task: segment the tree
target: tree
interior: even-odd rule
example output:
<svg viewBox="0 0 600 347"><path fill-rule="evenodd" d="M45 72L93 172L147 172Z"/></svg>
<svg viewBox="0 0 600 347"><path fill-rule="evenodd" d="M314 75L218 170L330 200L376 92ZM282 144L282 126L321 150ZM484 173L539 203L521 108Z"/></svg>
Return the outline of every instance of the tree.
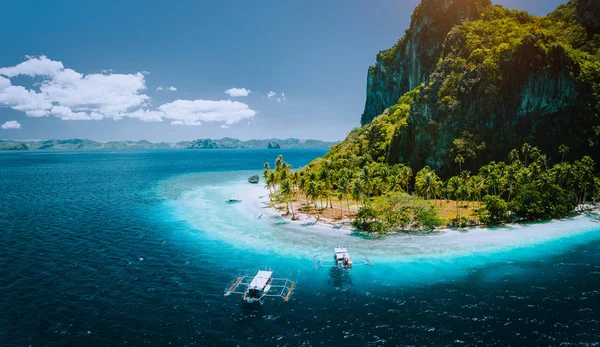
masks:
<svg viewBox="0 0 600 347"><path fill-rule="evenodd" d="M481 202L482 196L482 194L486 191L487 187L486 183L485 178L479 175L475 175L470 178L470 184L472 192L477 198L477 201L479 201L479 207Z"/></svg>
<svg viewBox="0 0 600 347"><path fill-rule="evenodd" d="M594 204L596 201L596 200L600 198L600 177L594 177L594 192L593 199L592 197Z"/></svg>
<svg viewBox="0 0 600 347"><path fill-rule="evenodd" d="M290 206L291 205L292 214L292 218L295 218L295 214L294 212L292 200L293 194L293 190L292 185L289 179L286 179L281 182L281 193L284 200L286 204L286 208L289 214L289 211L288 202Z"/></svg>
<svg viewBox="0 0 600 347"><path fill-rule="evenodd" d="M364 165L361 175L362 182L365 188L364 190L367 194L367 201L370 200L371 180L371 171L369 167Z"/></svg>
<svg viewBox="0 0 600 347"><path fill-rule="evenodd" d="M319 210L317 207L316 200L317 200L319 196L319 192L318 183L314 180L310 180L310 177L309 180L306 194L312 204L313 204L317 214L317 220L319 220L320 219Z"/></svg>
<svg viewBox="0 0 600 347"><path fill-rule="evenodd" d="M447 185L446 190L450 198L454 198L456 202L457 218L456 216L457 220L460 217L459 212L459 207L458 202L459 196L460 180L458 176L453 176L447 181Z"/></svg>
<svg viewBox="0 0 600 347"><path fill-rule="evenodd" d="M266 185L270 192L272 187L274 189L275 184L276 180L276 175L274 171L269 171L269 172L265 180ZM273 193L269 193L271 194Z"/></svg>
<svg viewBox="0 0 600 347"><path fill-rule="evenodd" d="M465 160L463 156L461 154L457 154L455 158L455 163L458 163L459 167L459 172L462 172L462 164L463 164Z"/></svg>
<svg viewBox="0 0 600 347"><path fill-rule="evenodd" d="M569 151L569 147L563 144L561 144L558 150L559 152L562 156L561 162L563 162L564 164L565 154Z"/></svg>
<svg viewBox="0 0 600 347"><path fill-rule="evenodd" d="M263 177L266 182L269 173L270 167L268 162L265 162L264 165Z"/></svg>
<svg viewBox="0 0 600 347"><path fill-rule="evenodd" d="M377 232L381 233L386 230L384 224L379 220L377 212L373 207L369 206L362 206L359 210L355 218L352 222L353 226L363 231L370 232Z"/></svg>
<svg viewBox="0 0 600 347"><path fill-rule="evenodd" d="M410 181L412 177L412 170L410 167L403 165L402 164L399 168L398 174L398 178L402 187L403 187L404 191L408 193L408 186Z"/></svg>
<svg viewBox="0 0 600 347"><path fill-rule="evenodd" d="M493 224L499 224L504 222L507 218L508 206L506 202L502 198L495 196L486 195L483 199L487 213L487 220L482 221L487 222Z"/></svg>
<svg viewBox="0 0 600 347"><path fill-rule="evenodd" d="M347 177L346 176L342 176L339 183L338 188L342 196L340 200L341 203L341 199L346 199L349 214L350 212L350 208L349 203L348 196L350 193L350 183Z"/></svg>
<svg viewBox="0 0 600 347"><path fill-rule="evenodd" d="M422 196L428 200L435 197L439 191L441 184L441 180L433 170L428 166L427 166L420 170L417 174L415 180L415 187L418 194Z"/></svg>
<svg viewBox="0 0 600 347"><path fill-rule="evenodd" d="M352 196L353 200L360 204L361 204L361 199L363 195L363 191L361 182L357 179L355 179L352 183Z"/></svg>

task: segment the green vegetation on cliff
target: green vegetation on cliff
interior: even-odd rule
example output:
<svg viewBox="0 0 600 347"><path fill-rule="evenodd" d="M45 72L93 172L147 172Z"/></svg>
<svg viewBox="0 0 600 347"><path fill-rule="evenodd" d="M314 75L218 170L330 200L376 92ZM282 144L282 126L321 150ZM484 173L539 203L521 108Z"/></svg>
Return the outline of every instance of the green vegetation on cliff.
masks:
<svg viewBox="0 0 600 347"><path fill-rule="evenodd" d="M397 86L405 84L397 103L387 103L381 116L362 120L368 125L351 132L340 148L355 148L354 152L360 157L371 153L360 149L368 147L358 134L386 134L394 128L394 136L368 144L379 149L373 161L405 164L416 170L428 165L446 177L456 173L458 168L453 165L457 152L464 157L464 168L475 171L487 162L503 159L511 149L528 142L547 153L551 162L556 162L558 145L565 144L575 153L591 155L594 160L600 159L600 39L597 22L591 19L590 10L600 17L599 6L584 0L573 0L546 16L536 17L521 11L510 10L499 6L488 6L482 1L423 0L413 15L412 25L393 50L379 53L377 65L371 68L368 79L366 112L382 108L382 99L389 99L398 93ZM477 8L477 15L448 29L444 38L430 35L426 38L435 41L441 46L435 65L428 71L416 62L398 74L394 64L407 64L401 48L416 30L423 31L422 27L447 28L448 18L423 10L435 5L449 8L458 13L468 13L467 9ZM411 48L417 55L432 51L421 35ZM411 67L428 73L418 79L419 84L405 82ZM388 118L399 106L403 108L402 117ZM379 71L376 78L372 74L374 70ZM408 91L408 85L417 87ZM468 153L459 153L468 147Z"/></svg>
<svg viewBox="0 0 600 347"><path fill-rule="evenodd" d="M592 155L597 161L599 153L600 125L599 110L600 56L600 38L598 34L591 34L577 21L575 0L544 17L535 17L523 12L495 6L483 11L479 20L466 22L453 28L446 38L442 55L436 67L413 100L406 131L400 133L393 149L399 151L394 160L418 168L428 165L445 174L453 174L454 144L457 139L485 146L485 150L465 159L464 167L473 170L492 160L500 160L513 148L529 143L538 147L556 161L558 145L565 144L576 153Z"/></svg>
<svg viewBox="0 0 600 347"><path fill-rule="evenodd" d="M450 225L493 224L511 220L531 220L566 216L579 204L600 196L600 182L595 164L600 158L600 6L592 0L571 0L546 16L538 17L478 0L422 0L412 17L411 26L393 48L379 53L376 65L369 69L367 84L367 100L362 119L363 126L352 130L344 141L332 147L329 153L293 175L308 178L319 194L336 197L350 194L362 207L353 223L362 229L375 231L436 224L435 199L442 198L455 204L457 213L448 221ZM433 209L422 207L420 201L410 201L425 211L433 211L427 223L416 221L416 210L406 212L407 193L433 205ZM300 183L297 190L308 193ZM570 163L565 157L576 159ZM395 214L404 211L401 217Z"/></svg>

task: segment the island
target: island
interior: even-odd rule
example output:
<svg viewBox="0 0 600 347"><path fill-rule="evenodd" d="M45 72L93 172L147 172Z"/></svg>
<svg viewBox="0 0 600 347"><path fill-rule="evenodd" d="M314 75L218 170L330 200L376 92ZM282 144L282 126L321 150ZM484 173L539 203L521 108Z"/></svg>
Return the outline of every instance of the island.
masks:
<svg viewBox="0 0 600 347"><path fill-rule="evenodd" d="M352 130L344 141L333 146L328 153L295 172L279 155L273 169L266 162L263 176L271 197L271 203L293 219L322 218L338 223L345 223L365 232L409 232L429 230L443 226L462 227L559 218L596 209L600 195L600 179L596 163L600 158L600 38L600 3L586 0L571 1L545 16L537 17L524 12L493 5L490 0L454 1L440 8L439 1L422 0L413 14L411 24L405 34L392 48L379 52L375 64L368 69L365 109L360 119L361 126Z"/></svg>
<svg viewBox="0 0 600 347"><path fill-rule="evenodd" d="M223 138L221 139L200 139L193 141L183 141L174 143L164 142L160 142L154 143L146 140L134 141L114 141L102 142L86 139L70 139L60 140L54 139L38 141L0 140L0 150L97 150L108 149L112 150L135 149L250 149L271 148L269 149L290 148L317 149L320 148L327 149L337 143L310 139L306 140L293 138L283 139L250 140L246 141L230 138Z"/></svg>

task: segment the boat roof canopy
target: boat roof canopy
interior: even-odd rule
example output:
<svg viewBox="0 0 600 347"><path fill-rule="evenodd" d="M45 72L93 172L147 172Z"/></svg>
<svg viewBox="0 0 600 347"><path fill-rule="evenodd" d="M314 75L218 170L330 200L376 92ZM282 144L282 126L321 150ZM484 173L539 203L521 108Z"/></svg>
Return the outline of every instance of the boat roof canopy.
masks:
<svg viewBox="0 0 600 347"><path fill-rule="evenodd" d="M251 282L248 287L250 289L261 289L261 290L265 287L267 282L272 276L273 271L258 271L257 275L255 276Z"/></svg>
<svg viewBox="0 0 600 347"><path fill-rule="evenodd" d="M345 248L334 248L335 253L348 253L347 249Z"/></svg>

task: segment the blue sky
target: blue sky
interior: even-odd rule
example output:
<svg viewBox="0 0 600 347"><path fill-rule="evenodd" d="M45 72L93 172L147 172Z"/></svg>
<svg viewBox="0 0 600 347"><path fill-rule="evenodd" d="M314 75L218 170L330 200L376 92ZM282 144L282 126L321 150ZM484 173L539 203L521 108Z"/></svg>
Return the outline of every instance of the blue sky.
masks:
<svg viewBox="0 0 600 347"><path fill-rule="evenodd" d="M1 101L14 107L0 107L0 124L16 120L0 129L0 138L9 139L87 138L101 141L124 140L176 141L229 136L242 139L280 137L313 138L327 140L342 140L351 128L358 126L364 105L367 68L374 63L377 52L392 46L408 27L411 13L420 0L342 1L178 1L33 1L21 0L4 4L0 30L3 34L0 66L0 88L10 87L11 93ZM564 0L497 0L493 3L539 15L548 13ZM247 96L230 96L224 92L232 88L244 88L251 91ZM29 55L35 59L23 65ZM43 95L52 97L42 101Z"/></svg>

